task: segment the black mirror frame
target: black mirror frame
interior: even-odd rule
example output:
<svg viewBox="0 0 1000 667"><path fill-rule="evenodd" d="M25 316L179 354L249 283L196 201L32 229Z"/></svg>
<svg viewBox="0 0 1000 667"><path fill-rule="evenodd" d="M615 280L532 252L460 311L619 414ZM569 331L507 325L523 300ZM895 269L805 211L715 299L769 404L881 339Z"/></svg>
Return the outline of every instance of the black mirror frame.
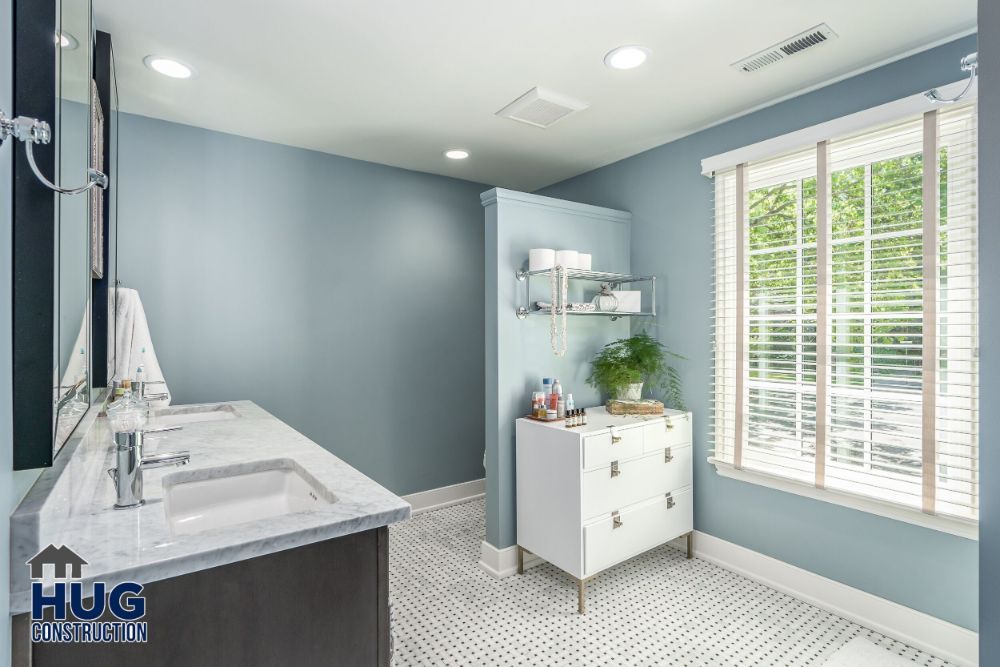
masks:
<svg viewBox="0 0 1000 667"><path fill-rule="evenodd" d="M54 455L53 371L56 359L54 345L56 326L55 295L55 195L35 179L23 150L13 150L12 176L12 372L13 470L22 470L52 466ZM55 119L56 103L55 80L57 3L52 0L14 0L12 53L13 69L13 114L49 120ZM109 276L113 273L109 264L109 208L112 197L104 196L104 251L106 270L102 279L92 281L92 351L92 387L107 386L107 344ZM113 55L110 34L96 32L94 48L94 77L103 109L110 109ZM36 161L43 173L54 173L54 144L36 149ZM110 156L110 119L104 130L104 156ZM105 169L113 185L115 178Z"/></svg>
<svg viewBox="0 0 1000 667"><path fill-rule="evenodd" d="M13 470L52 466L53 457L54 421L53 412L53 387L55 316L55 195L35 179L21 146L14 146L12 170L12 352ZM56 3L49 0L15 0L13 7L13 115L52 120L55 116ZM43 173L54 173L54 145L48 145L36 153L36 160Z"/></svg>

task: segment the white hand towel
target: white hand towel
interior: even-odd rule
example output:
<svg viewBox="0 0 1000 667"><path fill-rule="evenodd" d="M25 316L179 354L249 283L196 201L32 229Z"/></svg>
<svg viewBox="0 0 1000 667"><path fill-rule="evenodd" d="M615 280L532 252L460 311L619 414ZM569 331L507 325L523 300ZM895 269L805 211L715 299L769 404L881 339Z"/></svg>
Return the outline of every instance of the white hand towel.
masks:
<svg viewBox="0 0 1000 667"><path fill-rule="evenodd" d="M112 324L109 328L108 349L114 354L108 358L108 376L116 381L136 379L136 372L139 366L143 365L143 378L147 385L146 394L166 394L166 398L150 401L152 405L161 406L169 405L171 398L153 346L146 316L137 291L133 289L119 288L111 291L109 301L109 317ZM115 297L117 293L117 309Z"/></svg>

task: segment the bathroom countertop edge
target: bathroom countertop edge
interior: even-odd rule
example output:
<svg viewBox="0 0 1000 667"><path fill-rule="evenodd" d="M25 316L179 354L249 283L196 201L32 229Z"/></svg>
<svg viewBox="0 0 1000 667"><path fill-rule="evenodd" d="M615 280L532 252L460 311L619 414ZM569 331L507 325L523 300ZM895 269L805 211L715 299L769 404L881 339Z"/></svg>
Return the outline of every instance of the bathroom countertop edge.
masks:
<svg viewBox="0 0 1000 667"><path fill-rule="evenodd" d="M185 536L171 535L163 507L163 478L176 468L155 469L147 472L146 505L135 510L113 510L114 493L106 473L113 451L105 418L89 419L90 428L69 441L53 467L45 470L11 515L10 615L17 615L31 610L31 582L25 562L47 544L67 545L87 561L80 580L88 592L97 581L109 588L120 582L150 583L377 528L409 518L411 509L408 503L248 400L211 404L233 406L240 419L188 424L179 432L150 447L154 452L177 448L191 451L191 464L184 469L210 468L273 458L292 458L336 495L337 501L325 509L267 518Z"/></svg>

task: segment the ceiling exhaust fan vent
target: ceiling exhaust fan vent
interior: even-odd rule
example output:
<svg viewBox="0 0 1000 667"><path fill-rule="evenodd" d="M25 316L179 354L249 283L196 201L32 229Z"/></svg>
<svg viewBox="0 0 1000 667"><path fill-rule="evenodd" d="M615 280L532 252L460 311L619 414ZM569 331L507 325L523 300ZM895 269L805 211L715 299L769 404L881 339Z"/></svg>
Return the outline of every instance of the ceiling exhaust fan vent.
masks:
<svg viewBox="0 0 1000 667"><path fill-rule="evenodd" d="M837 34L825 23L821 24L736 62L731 66L746 73L751 73L778 62L790 56L837 38Z"/></svg>
<svg viewBox="0 0 1000 667"><path fill-rule="evenodd" d="M506 106L495 114L499 116L542 128L547 128L566 117L576 112L588 108L587 104L564 95L547 90L540 87L535 87Z"/></svg>

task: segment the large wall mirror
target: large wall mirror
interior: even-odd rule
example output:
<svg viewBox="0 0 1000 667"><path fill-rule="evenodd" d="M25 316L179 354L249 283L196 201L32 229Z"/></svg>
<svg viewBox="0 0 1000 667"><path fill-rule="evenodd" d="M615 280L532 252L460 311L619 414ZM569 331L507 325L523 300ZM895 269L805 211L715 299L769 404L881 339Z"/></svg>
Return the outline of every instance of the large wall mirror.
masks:
<svg viewBox="0 0 1000 667"><path fill-rule="evenodd" d="M117 98L110 37L93 29L91 0L17 0L15 4L14 85L14 113L47 121L53 130L50 144L34 146L36 161L41 173L63 189L85 184L89 167L109 174L110 187L79 194L59 194L47 188L32 172L22 149L15 150L13 211L14 215L14 469L48 466L76 430L106 383L108 312L107 300L115 281L114 235Z"/></svg>
<svg viewBox="0 0 1000 667"><path fill-rule="evenodd" d="M57 307L53 404L54 433L53 442L54 454L63 445L89 407L91 400L91 318L92 246L91 241L92 201L102 193L98 190L78 195L54 194L57 255L56 269L58 277L56 287ZM56 51L56 110L53 139L59 186L75 187L99 155L92 138L103 120L99 105L92 94L92 41L91 8L89 0L65 0L59 3L58 47Z"/></svg>

